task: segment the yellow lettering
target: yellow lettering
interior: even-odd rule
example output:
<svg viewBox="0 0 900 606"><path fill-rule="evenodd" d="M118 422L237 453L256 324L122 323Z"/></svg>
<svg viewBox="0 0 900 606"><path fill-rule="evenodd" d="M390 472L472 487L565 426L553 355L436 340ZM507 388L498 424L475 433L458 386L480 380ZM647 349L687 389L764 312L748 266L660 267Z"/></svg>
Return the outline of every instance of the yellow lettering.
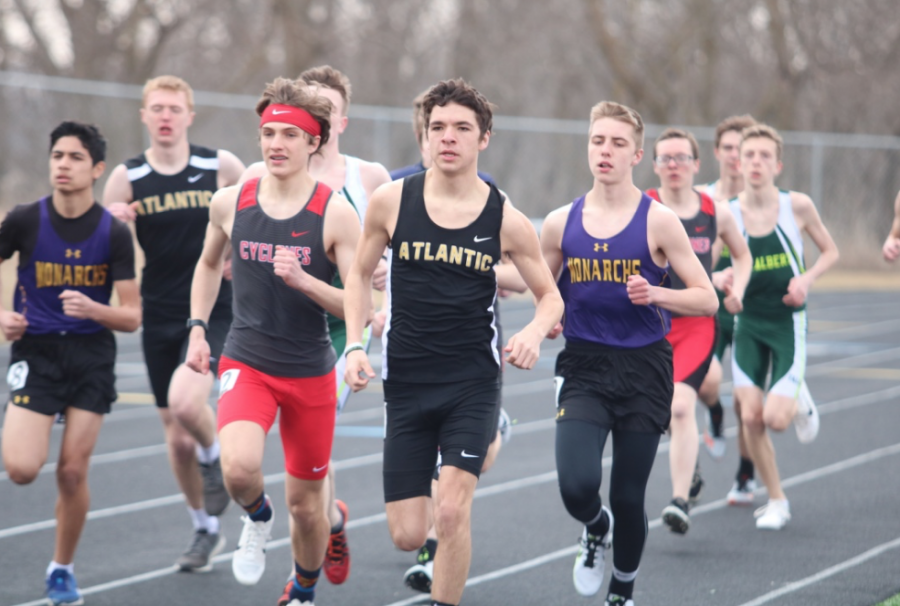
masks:
<svg viewBox="0 0 900 606"><path fill-rule="evenodd" d="M485 272L490 271L493 265L493 261L491 256L486 254L482 256L482 261L480 267L480 271Z"/></svg>
<svg viewBox="0 0 900 606"><path fill-rule="evenodd" d="M634 259L632 265L632 271L634 275L640 275L640 260L638 259Z"/></svg>
<svg viewBox="0 0 900 606"><path fill-rule="evenodd" d="M398 253L398 258L404 260L409 260L409 248L408 243L404 241L400 245Z"/></svg>
<svg viewBox="0 0 900 606"><path fill-rule="evenodd" d="M84 271L84 286L94 286L93 279L91 276L92 271L96 277L96 271L95 266L90 266L85 266Z"/></svg>
<svg viewBox="0 0 900 606"><path fill-rule="evenodd" d="M43 263L36 261L35 264L36 286L38 288L43 288Z"/></svg>
<svg viewBox="0 0 900 606"><path fill-rule="evenodd" d="M166 193L164 197L164 206L163 210L167 211L176 209L176 205L174 197L171 193Z"/></svg>
<svg viewBox="0 0 900 606"><path fill-rule="evenodd" d="M450 255L449 262L458 265L462 265L463 248L452 245L450 251Z"/></svg>
<svg viewBox="0 0 900 606"><path fill-rule="evenodd" d="M78 266L74 266L74 286L83 286L84 274L84 266L76 265Z"/></svg>
<svg viewBox="0 0 900 606"><path fill-rule="evenodd" d="M415 249L414 258L415 260L419 260L420 256L420 252L425 243L421 242L413 242L413 248Z"/></svg>
<svg viewBox="0 0 900 606"><path fill-rule="evenodd" d="M426 261L433 261L435 257L431 254L430 249L430 242L429 242L425 244L423 259Z"/></svg>
<svg viewBox="0 0 900 606"><path fill-rule="evenodd" d="M621 259L617 259L613 261L613 276L615 282L620 283L623 281L619 274L622 261Z"/></svg>
<svg viewBox="0 0 900 606"><path fill-rule="evenodd" d="M160 200L159 196L154 196L152 197L153 207L153 212L159 213L164 211L164 207L160 204Z"/></svg>
<svg viewBox="0 0 900 606"><path fill-rule="evenodd" d="M435 261L442 261L447 262L447 244L440 244L437 252L434 257Z"/></svg>
<svg viewBox="0 0 900 606"><path fill-rule="evenodd" d="M623 260L623 277L626 282L628 278L633 273L632 269L632 265L633 261L625 259L627 260Z"/></svg>
<svg viewBox="0 0 900 606"><path fill-rule="evenodd" d="M478 252L477 251L474 266L474 267L477 271L481 264L481 261L482 253Z"/></svg>
<svg viewBox="0 0 900 606"><path fill-rule="evenodd" d="M178 209L188 209L188 192L175 192L175 199L176 205Z"/></svg>
<svg viewBox="0 0 900 606"><path fill-rule="evenodd" d="M586 258L580 259L581 266L581 273L583 281L589 281L591 274L591 260Z"/></svg>
<svg viewBox="0 0 900 606"><path fill-rule="evenodd" d="M476 253L476 251L465 247L466 260L465 265L467 268L471 268L472 264L472 258Z"/></svg>
<svg viewBox="0 0 900 606"><path fill-rule="evenodd" d="M594 259L592 264L591 281L602 281L602 275L600 269L600 264L598 260Z"/></svg>
<svg viewBox="0 0 900 606"><path fill-rule="evenodd" d="M57 286L62 285L63 281L63 264L53 264L53 277L49 285Z"/></svg>
<svg viewBox="0 0 900 606"><path fill-rule="evenodd" d="M73 282L72 271L72 266L68 265L65 265L64 268L63 280L61 285L66 285L71 286Z"/></svg>
<svg viewBox="0 0 900 606"><path fill-rule="evenodd" d="M203 206L208 208L211 204L211 200L213 193L209 191L200 192Z"/></svg>
<svg viewBox="0 0 900 606"><path fill-rule="evenodd" d="M612 280L612 264L611 260L607 259L603 259L603 270L604 276L603 280L608 282Z"/></svg>
<svg viewBox="0 0 900 606"><path fill-rule="evenodd" d="M185 192L187 196L190 208L197 208L199 205L198 194L201 193L195 190L192 190Z"/></svg>

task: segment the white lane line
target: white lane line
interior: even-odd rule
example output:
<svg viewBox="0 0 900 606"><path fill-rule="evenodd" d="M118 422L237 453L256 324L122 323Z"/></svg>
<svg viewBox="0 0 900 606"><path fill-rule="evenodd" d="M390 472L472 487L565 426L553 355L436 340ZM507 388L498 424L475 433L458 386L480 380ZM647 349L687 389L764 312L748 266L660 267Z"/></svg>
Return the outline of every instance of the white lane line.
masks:
<svg viewBox="0 0 900 606"><path fill-rule="evenodd" d="M815 470L793 477L783 482L783 486L792 486L813 481L841 471L892 455L900 453L900 443L882 448ZM468 579L465 587L473 586L510 576L575 554L578 546L572 546L554 551L523 562L482 575ZM692 509L692 516L698 515L727 507L727 500L721 499ZM387 606L406 606L421 602L423 598L420 594L407 599L391 603ZM657 517L648 524L650 530L661 527L662 519ZM874 553L866 559L870 559L889 549L883 545L870 551ZM757 603L753 602L741 606L749 606ZM757 493L764 492L764 489L758 489Z"/></svg>
<svg viewBox="0 0 900 606"><path fill-rule="evenodd" d="M165 443L155 445L111 452L92 456L90 462L91 467L114 462L118 462L160 454L164 454L167 450ZM55 472L57 468L57 462L48 463L40 470L39 475L42 475ZM7 471L0 473L0 481L4 481L9 479Z"/></svg>
<svg viewBox="0 0 900 606"><path fill-rule="evenodd" d="M782 481L784 486L792 486L812 481L843 470L895 454L900 453L900 443L882 448ZM472 586L506 577L574 554L578 546L570 546L521 563L469 579L465 586ZM557 475L555 471L507 482L475 491L475 499L496 495L555 480ZM139 583L176 573L177 569L172 566L81 589L83 594L89 595ZM348 523L348 529L358 528L386 521L386 514L380 513L363 518L352 520ZM692 509L694 516L727 507L727 503L724 498ZM289 546L290 538L286 537L267 543L267 552ZM388 606L404 606L422 601L428 597L420 595L391 604ZM213 562L219 563L231 560L233 552L217 556ZM46 600L42 599L16 605L17 606L35 606L46 604ZM661 527L661 519L657 518L649 523L649 529ZM661 444L657 454L668 452L668 443ZM611 464L611 457L604 457L602 466L607 467ZM765 489L757 489L761 493Z"/></svg>
<svg viewBox="0 0 900 606"><path fill-rule="evenodd" d="M804 579L789 583L780 589L774 590L740 606L760 606L780 597L807 587L866 562L900 546L900 537L877 546L859 555L821 571Z"/></svg>

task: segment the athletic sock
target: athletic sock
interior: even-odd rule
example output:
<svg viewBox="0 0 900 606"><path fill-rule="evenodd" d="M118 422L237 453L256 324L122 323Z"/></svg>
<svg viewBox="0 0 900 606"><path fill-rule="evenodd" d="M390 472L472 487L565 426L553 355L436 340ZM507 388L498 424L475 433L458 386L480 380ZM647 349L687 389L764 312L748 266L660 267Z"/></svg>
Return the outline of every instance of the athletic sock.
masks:
<svg viewBox="0 0 900 606"><path fill-rule="evenodd" d="M343 512L339 507L338 509L340 516L340 521L336 524L331 527L330 532L331 534L335 534L341 532L344 528L345 520Z"/></svg>
<svg viewBox="0 0 900 606"><path fill-rule="evenodd" d="M49 577L53 571L58 570L63 570L67 571L70 575L74 575L74 563L66 564L61 564L55 561L51 561L47 568L46 573L46 577Z"/></svg>
<svg viewBox="0 0 900 606"><path fill-rule="evenodd" d="M289 595L290 602L296 599L300 602L313 602L315 594L315 587L318 580L321 568L314 571L308 571L304 569L295 561L294 565L295 573L293 579L293 583Z"/></svg>
<svg viewBox="0 0 900 606"><path fill-rule="evenodd" d="M247 506L243 507L248 514L250 519L255 522L268 521L272 518L273 513L270 501L264 491L254 502Z"/></svg>
<svg viewBox="0 0 900 606"><path fill-rule="evenodd" d="M604 537L609 530L610 522L609 518L605 511L601 508L600 512L595 519L587 523L586 526L588 533L596 537L600 538Z"/></svg>
<svg viewBox="0 0 900 606"><path fill-rule="evenodd" d="M438 546L438 540L429 538L421 548L418 553L417 558L419 564L424 564L430 561L433 561L436 555L436 551Z"/></svg>
<svg viewBox="0 0 900 606"><path fill-rule="evenodd" d="M720 401L718 399L713 405L709 407L713 429L717 428L721 428L723 420L724 415L724 411Z"/></svg>
<svg viewBox="0 0 900 606"><path fill-rule="evenodd" d="M623 573L614 567L613 572L608 591L609 596L619 596L627 600L632 598L634 583L637 573L637 571L629 573Z"/></svg>
<svg viewBox="0 0 900 606"><path fill-rule="evenodd" d="M206 448L203 447L198 443L196 447L196 452L199 463L204 464L210 464L220 457L220 448L218 439L216 437L210 447Z"/></svg>
<svg viewBox="0 0 900 606"><path fill-rule="evenodd" d="M754 479L754 466L752 460L742 457L741 456L737 478L739 482L743 478L750 479Z"/></svg>
<svg viewBox="0 0 900 606"><path fill-rule="evenodd" d="M214 534L218 533L219 527L218 518L214 516L210 516L203 508L198 509L194 509L188 506L188 510L192 520L193 528L196 531L204 530L209 533Z"/></svg>

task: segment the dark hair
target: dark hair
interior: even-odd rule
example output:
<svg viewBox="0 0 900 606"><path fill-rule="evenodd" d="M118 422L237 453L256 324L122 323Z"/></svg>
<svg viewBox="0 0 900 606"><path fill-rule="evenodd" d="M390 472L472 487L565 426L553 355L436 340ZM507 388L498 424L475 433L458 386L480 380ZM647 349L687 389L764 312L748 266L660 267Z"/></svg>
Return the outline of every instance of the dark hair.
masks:
<svg viewBox="0 0 900 606"><path fill-rule="evenodd" d="M455 103L471 109L475 113L481 137L492 130L492 104L476 89L460 78L442 81L431 87L425 95L422 106L424 117L424 124L426 129L428 128L432 111L435 106L443 107L451 103Z"/></svg>
<svg viewBox="0 0 900 606"><path fill-rule="evenodd" d="M105 160L107 143L96 126L88 124L72 121L65 121L60 124L51 132L50 139L50 149L51 151L59 139L69 136L77 137L88 151L91 157L93 166Z"/></svg>
<svg viewBox="0 0 900 606"><path fill-rule="evenodd" d="M267 85L256 105L256 113L261 117L269 104L280 104L300 108L308 112L318 123L320 127L320 141L316 153L326 144L330 136L330 117L333 105L326 97L319 96L307 84L280 77ZM312 141L312 135L306 134Z"/></svg>

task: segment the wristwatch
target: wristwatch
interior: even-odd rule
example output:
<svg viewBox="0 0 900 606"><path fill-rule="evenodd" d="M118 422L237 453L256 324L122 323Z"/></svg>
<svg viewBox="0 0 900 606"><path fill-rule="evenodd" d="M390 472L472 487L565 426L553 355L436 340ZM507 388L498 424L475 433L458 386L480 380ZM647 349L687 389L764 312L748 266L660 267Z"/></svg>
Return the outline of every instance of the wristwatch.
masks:
<svg viewBox="0 0 900 606"><path fill-rule="evenodd" d="M205 321L198 319L187 319L186 326L189 330L195 326L201 326L206 333L209 329L208 325Z"/></svg>

